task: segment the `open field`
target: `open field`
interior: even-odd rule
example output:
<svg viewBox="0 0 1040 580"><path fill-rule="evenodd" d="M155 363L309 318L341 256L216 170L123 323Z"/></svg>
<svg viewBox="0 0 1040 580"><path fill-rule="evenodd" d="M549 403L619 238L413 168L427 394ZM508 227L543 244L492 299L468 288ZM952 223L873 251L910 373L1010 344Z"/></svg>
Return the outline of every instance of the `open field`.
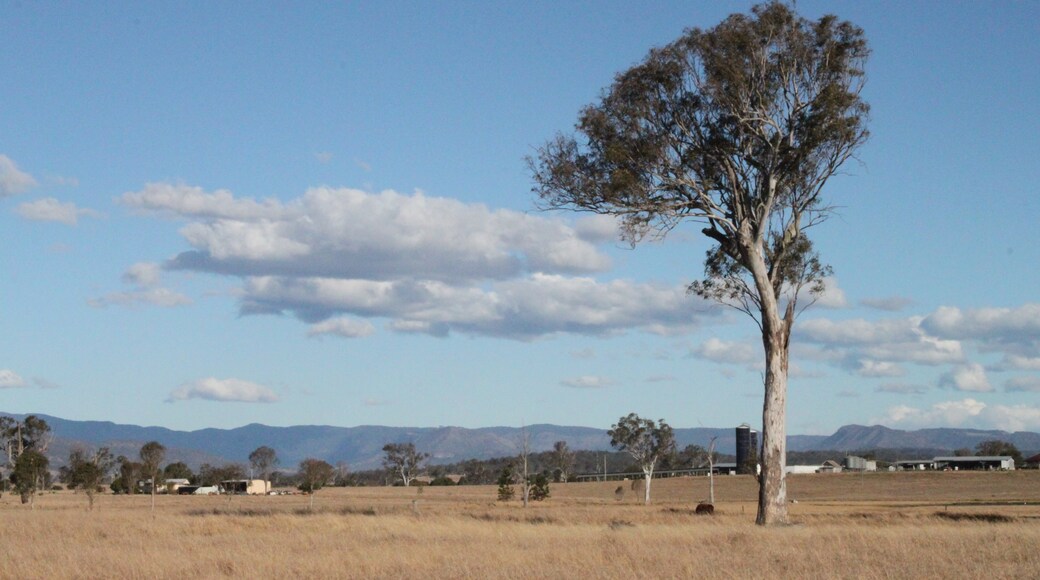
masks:
<svg viewBox="0 0 1040 580"><path fill-rule="evenodd" d="M722 476L716 482L717 516L693 516L693 504L707 497L707 478L683 478L654 481L654 505L644 506L626 481L623 501L614 499L619 482L553 485L551 499L524 510L518 502L496 503L494 487L416 488L338 488L319 491L311 512L307 496L225 497L159 496L155 513L150 513L148 496L100 496L96 511L87 513L84 496L68 492L47 493L38 498L35 512L7 493L0 500L0 578L193 578L197 577L312 578L354 577L591 578L762 578L1037 577L1040 572L1040 471L1003 473L895 473L792 476L789 480L793 526L763 530L754 525L756 484L749 476Z"/></svg>

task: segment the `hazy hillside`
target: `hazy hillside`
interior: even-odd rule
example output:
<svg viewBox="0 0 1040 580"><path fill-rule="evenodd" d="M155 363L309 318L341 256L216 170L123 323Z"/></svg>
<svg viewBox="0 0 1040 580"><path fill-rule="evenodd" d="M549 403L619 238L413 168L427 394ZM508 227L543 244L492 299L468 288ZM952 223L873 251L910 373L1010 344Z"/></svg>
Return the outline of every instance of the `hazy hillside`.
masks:
<svg viewBox="0 0 1040 580"><path fill-rule="evenodd" d="M472 458L484 459L512 455L519 451L520 429L512 427L493 427L470 429L457 427L411 428L376 426L337 427L331 426L302 426L280 427L252 424L232 429L204 429L193 431L178 431L160 427L145 427L98 421L72 421L40 414L50 425L56 437L50 453L59 465L73 444L109 445L116 454L135 455L142 443L155 440L168 446L168 461L184 461L195 468L202 463L246 462L249 453L262 444L276 449L283 467L291 469L304 458L315 457L334 463L345 461L354 469L374 469L381 464L383 445L392 442L413 442L421 450L432 454L434 463L453 463ZM980 440L1001 439L1011 442L1024 452L1040 450L1040 434L1025 432L1014 433L958 429L929 429L905 431L876 426L849 425L841 428L831 436L791 435L789 439L789 451L831 450L846 451L873 449L944 449L973 448ZM549 451L555 441L564 440L573 449L598 451L610 449L606 429L539 424L526 427L533 451ZM680 448L689 444L708 445L712 437L717 437L717 451L728 455L735 452L735 428L684 428L674 430Z"/></svg>

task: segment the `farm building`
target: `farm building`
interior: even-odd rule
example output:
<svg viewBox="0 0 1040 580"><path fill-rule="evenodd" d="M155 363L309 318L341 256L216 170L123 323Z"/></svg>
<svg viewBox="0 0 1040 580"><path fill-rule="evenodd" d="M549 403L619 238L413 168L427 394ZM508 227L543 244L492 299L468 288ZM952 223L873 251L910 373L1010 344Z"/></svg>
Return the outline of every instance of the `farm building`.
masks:
<svg viewBox="0 0 1040 580"><path fill-rule="evenodd" d="M262 479L244 479L240 480L228 480L220 482L220 486L224 493L254 495L266 495L270 490L270 482Z"/></svg>
<svg viewBox="0 0 1040 580"><path fill-rule="evenodd" d="M1007 456L953 456L951 457L936 457L933 459L936 469L971 470L1015 470L1014 458Z"/></svg>
<svg viewBox="0 0 1040 580"><path fill-rule="evenodd" d="M164 492L171 494L177 493L181 487L189 485L190 481L188 479L178 478L173 479L166 479L164 482Z"/></svg>
<svg viewBox="0 0 1040 580"><path fill-rule="evenodd" d="M904 460L895 462L896 469L903 470L1015 470L1014 458L1008 456L952 456L944 457L940 456L929 460Z"/></svg>
<svg viewBox="0 0 1040 580"><path fill-rule="evenodd" d="M844 470L853 471L877 471L877 463L873 460L868 460L862 457L854 456L846 456L843 460L843 466Z"/></svg>

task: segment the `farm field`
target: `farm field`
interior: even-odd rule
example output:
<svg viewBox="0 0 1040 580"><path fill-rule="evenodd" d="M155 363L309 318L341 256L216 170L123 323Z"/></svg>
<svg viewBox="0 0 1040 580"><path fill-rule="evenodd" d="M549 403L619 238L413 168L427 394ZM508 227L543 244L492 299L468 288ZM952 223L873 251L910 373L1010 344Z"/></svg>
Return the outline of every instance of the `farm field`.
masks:
<svg viewBox="0 0 1040 580"><path fill-rule="evenodd" d="M148 496L99 496L95 511L87 513L85 496L68 491L41 494L32 512L9 493L0 498L0 578L397 578L422 576L444 578L764 578L1037 577L1040 566L1040 471L1001 473L950 472L802 475L789 477L791 527L762 529L753 525L757 487L750 476L723 476L716 479L716 516L693 516L693 505L709 495L706 477L654 480L652 506L640 505L642 494L627 482L553 484L551 498L523 510L518 501L495 502L495 486L404 488L332 488L319 491L310 510L308 496L226 497L159 496L154 514ZM619 502L614 493L620 484L625 494Z"/></svg>

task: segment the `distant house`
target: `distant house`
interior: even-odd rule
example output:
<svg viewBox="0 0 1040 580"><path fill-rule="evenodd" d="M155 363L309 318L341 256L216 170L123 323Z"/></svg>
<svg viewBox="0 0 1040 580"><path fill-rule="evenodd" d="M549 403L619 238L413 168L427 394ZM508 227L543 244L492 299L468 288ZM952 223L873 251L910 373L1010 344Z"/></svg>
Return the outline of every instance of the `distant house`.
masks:
<svg viewBox="0 0 1040 580"><path fill-rule="evenodd" d="M842 470L842 466L836 462L832 460L826 460L818 469L817 473L840 473Z"/></svg>
<svg viewBox="0 0 1040 580"><path fill-rule="evenodd" d="M234 494L259 495L265 495L271 490L270 482L262 479L243 479L241 480L228 480L220 482L220 487L225 493Z"/></svg>
<svg viewBox="0 0 1040 580"><path fill-rule="evenodd" d="M1040 454L1038 454L1027 458L1025 458L1023 462L1023 467L1035 469L1040 467Z"/></svg>

